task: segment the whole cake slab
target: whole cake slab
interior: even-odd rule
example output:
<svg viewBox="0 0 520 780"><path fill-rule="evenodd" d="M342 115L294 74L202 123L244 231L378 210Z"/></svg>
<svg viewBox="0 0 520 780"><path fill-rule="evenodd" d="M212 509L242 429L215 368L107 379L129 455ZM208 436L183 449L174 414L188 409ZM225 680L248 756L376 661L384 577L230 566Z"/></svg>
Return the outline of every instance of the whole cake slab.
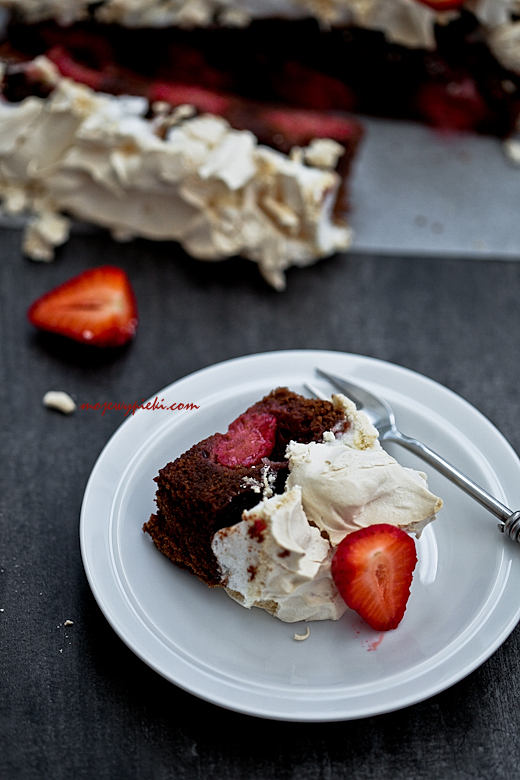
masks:
<svg viewBox="0 0 520 780"><path fill-rule="evenodd" d="M54 247L67 240L71 216L109 228L116 238L142 237L178 240L193 257L213 261L238 254L257 263L266 281L282 290L286 267L305 265L351 246L362 251L461 252L466 255L516 257L517 237L504 205L516 191L515 174L468 150L459 133L479 133L500 138L515 134L520 106L520 25L517 0L338 0L323 4L296 0L280 3L191 3L180 0L159 4L108 0L92 7L82 2L3 2L12 14L0 50L3 72L0 130L6 139L0 159L0 191L5 211L12 215L28 209L35 215L26 232L24 251L35 259L52 259ZM422 122L450 134L459 156L440 154L441 163L420 160L421 151L442 150L439 142L415 143L422 129L410 127L391 145L377 120L366 124L373 137L362 150L351 198L346 183L362 132L360 123L344 113L351 112ZM46 132L65 135L69 154L41 154L47 145ZM496 183L493 215L482 214L478 197L487 183ZM181 140L183 162L171 161L171 136ZM192 137L192 120L197 142L209 143L198 165ZM201 137L198 121L209 114L214 117L210 139L207 120ZM352 201L355 244L345 213ZM470 149L499 149L470 139ZM60 131L49 119L62 111ZM410 215L410 200L417 201L417 214ZM22 128L28 126L32 142L28 144Z"/></svg>

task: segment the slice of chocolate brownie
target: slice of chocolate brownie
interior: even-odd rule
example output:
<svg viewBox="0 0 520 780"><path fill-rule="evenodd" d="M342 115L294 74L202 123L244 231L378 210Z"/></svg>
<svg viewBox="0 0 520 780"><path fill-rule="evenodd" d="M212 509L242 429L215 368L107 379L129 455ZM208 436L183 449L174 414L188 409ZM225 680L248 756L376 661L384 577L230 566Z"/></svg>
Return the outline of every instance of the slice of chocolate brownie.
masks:
<svg viewBox="0 0 520 780"><path fill-rule="evenodd" d="M321 440L324 431L344 429L343 411L327 401L305 398L285 388L279 388L252 406L232 423L225 434L217 433L202 441L163 468L155 479L158 485L156 500L158 510L143 527L161 551L180 567L188 569L211 587L220 585L220 574L217 562L211 548L211 541L215 531L239 522L244 509L250 508L260 501L264 493L282 493L287 475L285 448L290 441L305 443Z"/></svg>

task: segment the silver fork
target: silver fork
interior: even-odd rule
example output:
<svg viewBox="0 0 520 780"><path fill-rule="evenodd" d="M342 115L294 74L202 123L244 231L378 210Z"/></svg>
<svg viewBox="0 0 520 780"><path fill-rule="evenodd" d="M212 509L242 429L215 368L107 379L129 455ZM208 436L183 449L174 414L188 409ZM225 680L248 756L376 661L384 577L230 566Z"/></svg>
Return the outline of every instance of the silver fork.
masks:
<svg viewBox="0 0 520 780"><path fill-rule="evenodd" d="M327 380L337 389L352 400L358 408L363 410L373 425L379 432L379 440L398 443L424 460L461 488L500 520L499 530L515 541L520 541L520 511L513 512L463 473L420 441L402 434L397 428L393 411L385 400L346 380L317 368L316 373ZM308 384L307 388L316 396L324 398L324 394Z"/></svg>

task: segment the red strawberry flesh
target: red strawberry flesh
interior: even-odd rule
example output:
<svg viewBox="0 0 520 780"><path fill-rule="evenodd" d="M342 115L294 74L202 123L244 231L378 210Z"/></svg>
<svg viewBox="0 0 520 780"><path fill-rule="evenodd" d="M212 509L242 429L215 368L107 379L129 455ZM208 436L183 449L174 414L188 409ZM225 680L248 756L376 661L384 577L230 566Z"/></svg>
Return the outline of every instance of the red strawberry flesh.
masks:
<svg viewBox="0 0 520 780"><path fill-rule="evenodd" d="M428 6L434 10L439 11L444 11L458 9L463 5L465 0L418 0L418 2Z"/></svg>
<svg viewBox="0 0 520 780"><path fill-rule="evenodd" d="M270 145L286 153L294 146L306 146L315 138L330 138L342 144L355 147L359 142L363 134L363 128L357 120L328 111L322 111L265 104L236 99L223 115L235 129L250 129L261 143Z"/></svg>
<svg viewBox="0 0 520 780"><path fill-rule="evenodd" d="M378 524L361 529L346 536L338 546L332 562L332 576L342 597L349 607L354 610L373 628L379 631L384 631L396 628L403 618L409 596L413 573L417 560L414 540L402 530L389 524Z"/></svg>
<svg viewBox="0 0 520 780"><path fill-rule="evenodd" d="M229 467L244 466L248 467L259 464L263 458L269 456L274 447L277 421L274 415L267 413L245 413L239 417L230 425L227 433L220 438L215 447L214 453L219 463Z"/></svg>
<svg viewBox="0 0 520 780"><path fill-rule="evenodd" d="M124 344L134 337L137 326L137 308L134 294L129 279L123 270L114 266L102 266L84 272L48 292L35 301L28 310L28 317L31 323L40 329L64 336L79 342L101 347L116 347Z"/></svg>
<svg viewBox="0 0 520 780"><path fill-rule="evenodd" d="M57 45L46 52L46 56L56 65L62 75L84 84L97 91L104 91L117 93L126 92L143 95L152 103L156 101L165 101L174 106L182 104L193 104L198 111L224 115L232 100L226 94L192 84L185 84L151 79L111 64L99 72L74 60L63 46Z"/></svg>
<svg viewBox="0 0 520 780"><path fill-rule="evenodd" d="M432 83L423 85L419 90L415 99L418 110L427 122L437 128L450 131L472 131L487 119L488 111L485 101L478 91L477 83L468 76L445 84L441 83Z"/></svg>
<svg viewBox="0 0 520 780"><path fill-rule="evenodd" d="M336 110L351 111L356 107L357 99L352 89L339 79L318 71L300 62L292 60L284 63L281 73L274 77L277 96L287 102L304 109L319 110L323 111Z"/></svg>

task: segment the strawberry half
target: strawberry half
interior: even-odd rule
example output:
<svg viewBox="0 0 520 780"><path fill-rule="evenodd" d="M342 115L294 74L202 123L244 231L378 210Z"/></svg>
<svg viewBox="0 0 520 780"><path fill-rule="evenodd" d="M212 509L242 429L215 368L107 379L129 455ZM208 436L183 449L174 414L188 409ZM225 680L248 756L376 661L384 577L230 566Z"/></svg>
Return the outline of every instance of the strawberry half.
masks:
<svg viewBox="0 0 520 780"><path fill-rule="evenodd" d="M28 311L28 318L37 328L64 336L82 343L103 347L114 347L121 346L134 337L137 326L137 308L134 293L126 273L120 268L113 266L103 266L88 270L74 277L43 295L32 304Z"/></svg>
<svg viewBox="0 0 520 780"><path fill-rule="evenodd" d="M332 561L332 576L341 596L350 608L354 610L373 628L380 631L396 628L402 620L409 596L413 573L417 560L414 540L402 530L389 524L378 524L361 529L346 536L338 546Z"/></svg>

